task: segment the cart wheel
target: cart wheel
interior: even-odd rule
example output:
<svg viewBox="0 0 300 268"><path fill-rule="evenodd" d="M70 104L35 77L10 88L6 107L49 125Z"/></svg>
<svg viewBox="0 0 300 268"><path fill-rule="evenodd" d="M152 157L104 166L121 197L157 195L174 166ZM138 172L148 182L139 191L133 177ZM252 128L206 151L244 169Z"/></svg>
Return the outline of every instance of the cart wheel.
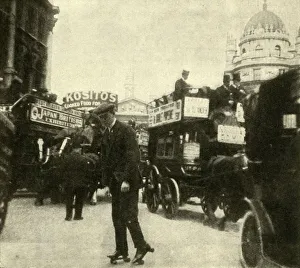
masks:
<svg viewBox="0 0 300 268"><path fill-rule="evenodd" d="M151 170L146 180L145 191L145 197L147 205L148 210L153 213L155 213L157 210L159 206L160 201L160 197L161 185L157 182L157 178L156 178L153 170Z"/></svg>
<svg viewBox="0 0 300 268"><path fill-rule="evenodd" d="M211 198L209 199L205 197L203 197L201 201L201 207L203 211L206 214L204 215L210 216L209 210L208 208L209 204L211 206L211 210L213 210L210 212L214 213L216 210L218 206L217 202L213 199Z"/></svg>
<svg viewBox="0 0 300 268"><path fill-rule="evenodd" d="M252 212L248 211L245 216L241 230L241 237L240 256L241 262L244 267L248 268L253 267L251 268L259 267L263 259L262 238L258 228L257 222Z"/></svg>
<svg viewBox="0 0 300 268"><path fill-rule="evenodd" d="M4 227L5 222L7 214L8 208L8 201L3 194L3 189L1 194L0 192L1 199L0 197L0 233L1 233Z"/></svg>
<svg viewBox="0 0 300 268"><path fill-rule="evenodd" d="M177 183L174 179L170 178L162 187L162 205L165 212L165 216L169 219L173 218L176 214L177 214L180 202L180 197L179 188Z"/></svg>

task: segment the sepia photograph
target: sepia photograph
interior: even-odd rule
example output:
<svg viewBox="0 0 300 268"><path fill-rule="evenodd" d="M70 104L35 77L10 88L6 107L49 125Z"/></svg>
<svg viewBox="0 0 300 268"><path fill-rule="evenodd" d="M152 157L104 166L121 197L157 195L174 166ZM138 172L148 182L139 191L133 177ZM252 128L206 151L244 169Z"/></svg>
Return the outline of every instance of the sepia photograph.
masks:
<svg viewBox="0 0 300 268"><path fill-rule="evenodd" d="M96 268L115 267L178 268L300 268L300 0L24 0L23 0L0 0L0 268Z"/></svg>

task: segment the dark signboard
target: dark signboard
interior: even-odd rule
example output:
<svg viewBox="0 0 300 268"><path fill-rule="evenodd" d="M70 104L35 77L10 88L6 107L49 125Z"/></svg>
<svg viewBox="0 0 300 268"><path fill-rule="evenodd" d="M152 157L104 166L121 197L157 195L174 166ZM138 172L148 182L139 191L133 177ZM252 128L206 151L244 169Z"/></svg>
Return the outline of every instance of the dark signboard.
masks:
<svg viewBox="0 0 300 268"><path fill-rule="evenodd" d="M30 114L29 116L31 121L58 127L67 128L83 127L83 119L81 116L61 110L62 109L55 109L50 107L44 106L37 104L32 104L30 108Z"/></svg>

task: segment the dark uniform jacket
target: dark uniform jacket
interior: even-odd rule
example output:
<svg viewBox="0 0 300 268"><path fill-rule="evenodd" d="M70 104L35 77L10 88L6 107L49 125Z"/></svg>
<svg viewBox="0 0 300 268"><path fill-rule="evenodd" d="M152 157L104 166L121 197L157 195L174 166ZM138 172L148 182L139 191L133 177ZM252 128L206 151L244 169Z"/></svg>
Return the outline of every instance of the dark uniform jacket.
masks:
<svg viewBox="0 0 300 268"><path fill-rule="evenodd" d="M230 88L229 87L231 94L232 92L232 97L235 103L239 102L243 101L242 100L246 95L245 91L240 87L236 87L233 85L231 85Z"/></svg>
<svg viewBox="0 0 300 268"><path fill-rule="evenodd" d="M103 139L104 145L104 158L105 172L108 177L116 179L120 182L127 181L130 185L130 189L136 189L140 187L141 180L139 170L140 154L135 132L132 127L117 120L116 121L110 132L110 134L107 128Z"/></svg>
<svg viewBox="0 0 300 268"><path fill-rule="evenodd" d="M227 88L223 85L216 89L216 108L228 106L229 104L229 100L233 99L229 88Z"/></svg>
<svg viewBox="0 0 300 268"><path fill-rule="evenodd" d="M180 79L178 79L175 84L175 90L173 94L173 100L175 101L181 99L188 91L189 84L182 78Z"/></svg>

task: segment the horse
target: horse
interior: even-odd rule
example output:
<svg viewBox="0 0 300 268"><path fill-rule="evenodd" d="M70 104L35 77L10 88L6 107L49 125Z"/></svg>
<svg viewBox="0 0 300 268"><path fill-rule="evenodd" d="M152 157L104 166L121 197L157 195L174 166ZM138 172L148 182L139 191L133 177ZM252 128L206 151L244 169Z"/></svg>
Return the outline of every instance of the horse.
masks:
<svg viewBox="0 0 300 268"><path fill-rule="evenodd" d="M91 146L94 136L94 129L90 126L86 126L81 128L69 128L60 130L57 135L52 138L47 145L50 147L50 155L48 160L42 165L41 170L42 178L40 179L41 183L35 203L38 206L43 205L43 200L50 192L52 199L53 203L63 202L64 190L62 186L64 182L64 178L59 174L60 168L64 162L64 159L76 148L80 145L82 153L82 157L88 157L89 161L93 162L93 170L88 172L91 179L89 185L90 191L94 192L98 186L99 172L96 173L99 162L99 157L96 153L91 151Z"/></svg>

